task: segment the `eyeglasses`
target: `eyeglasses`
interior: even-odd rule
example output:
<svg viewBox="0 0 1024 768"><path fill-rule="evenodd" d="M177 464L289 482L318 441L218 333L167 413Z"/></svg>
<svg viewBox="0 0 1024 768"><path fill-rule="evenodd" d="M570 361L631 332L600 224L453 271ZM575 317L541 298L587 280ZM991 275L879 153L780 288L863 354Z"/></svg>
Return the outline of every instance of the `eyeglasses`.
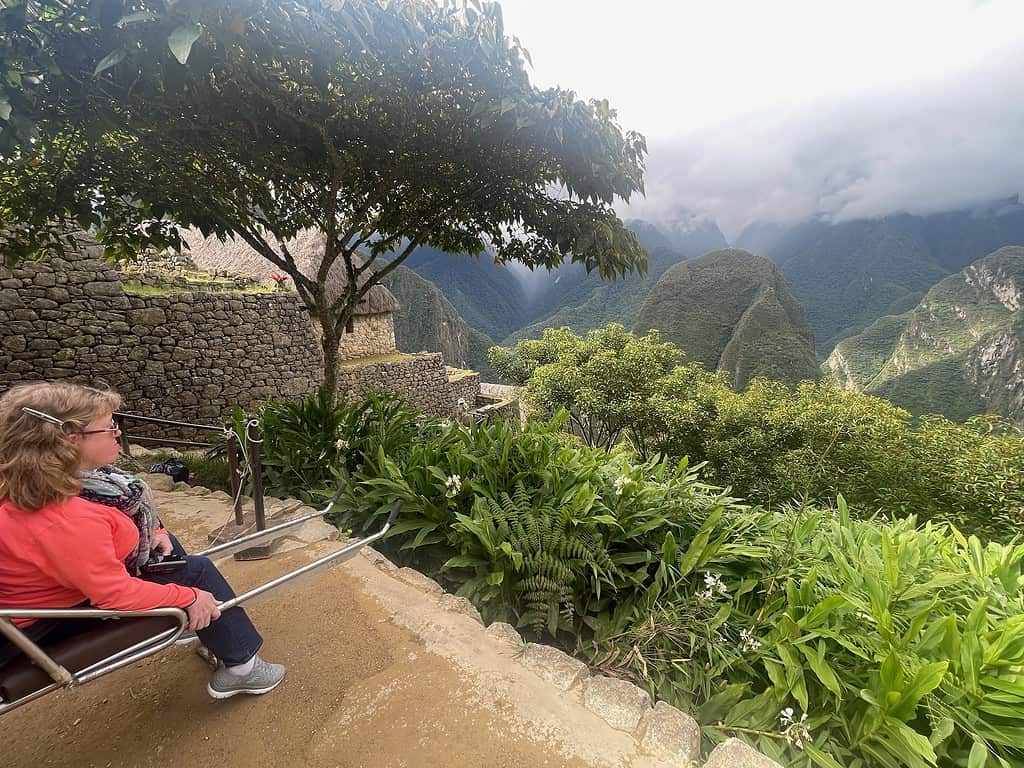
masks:
<svg viewBox="0 0 1024 768"><path fill-rule="evenodd" d="M88 435L121 432L120 428L115 421L111 421L111 427L100 429L76 431L70 434L77 434L85 436Z"/></svg>
<svg viewBox="0 0 1024 768"><path fill-rule="evenodd" d="M64 429L66 425L66 422L42 411L23 406L21 410L25 413L39 419L56 425ZM121 430L116 421L112 420L110 423L110 427L101 429L74 431L68 431L67 434L87 435L120 432Z"/></svg>

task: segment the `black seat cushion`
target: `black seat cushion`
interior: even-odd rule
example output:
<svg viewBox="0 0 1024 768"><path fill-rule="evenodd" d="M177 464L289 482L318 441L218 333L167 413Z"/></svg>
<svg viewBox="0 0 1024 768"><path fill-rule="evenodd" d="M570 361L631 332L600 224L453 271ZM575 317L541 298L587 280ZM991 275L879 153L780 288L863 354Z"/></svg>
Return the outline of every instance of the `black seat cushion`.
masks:
<svg viewBox="0 0 1024 768"><path fill-rule="evenodd" d="M118 652L178 626L178 620L172 616L146 616L103 621L100 626L50 644L41 642L39 646L56 661L70 671L76 673ZM17 658L0 668L0 697L5 701L13 701L40 690L53 682L49 675L21 653Z"/></svg>

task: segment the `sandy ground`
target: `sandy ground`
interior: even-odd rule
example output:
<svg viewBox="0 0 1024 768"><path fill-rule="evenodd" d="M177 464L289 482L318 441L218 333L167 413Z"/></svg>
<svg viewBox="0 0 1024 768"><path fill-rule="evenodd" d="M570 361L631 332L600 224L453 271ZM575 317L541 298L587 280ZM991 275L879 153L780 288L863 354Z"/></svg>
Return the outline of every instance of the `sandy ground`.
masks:
<svg viewBox="0 0 1024 768"><path fill-rule="evenodd" d="M78 689L50 695L0 718L0 764L6 768L63 766L79 768L113 766L245 766L333 768L428 766L508 768L534 766L601 766L629 768L651 765L637 754L633 737L611 728L581 705L578 692L562 693L519 666L514 649L487 636L474 619L442 609L437 600L359 558L255 604L249 612L266 640L262 655L288 665L287 679L271 695L214 701L204 691L210 670L191 647L178 647ZM338 545L321 542L261 561L224 563L223 569L237 589L257 584ZM206 523L227 510L182 497L179 514L171 514L166 501L161 516L195 549Z"/></svg>

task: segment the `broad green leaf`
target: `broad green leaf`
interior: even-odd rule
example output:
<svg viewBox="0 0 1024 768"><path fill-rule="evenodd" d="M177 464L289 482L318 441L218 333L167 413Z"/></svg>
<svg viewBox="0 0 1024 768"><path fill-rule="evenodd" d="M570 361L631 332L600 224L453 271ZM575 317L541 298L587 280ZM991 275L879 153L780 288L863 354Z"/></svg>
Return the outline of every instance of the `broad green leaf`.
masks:
<svg viewBox="0 0 1024 768"><path fill-rule="evenodd" d="M197 23L193 24L188 24L179 26L172 32L168 38L168 46L175 57L182 65L186 64L190 54L193 45L202 33L202 26Z"/></svg>
<svg viewBox="0 0 1024 768"><path fill-rule="evenodd" d="M805 743L803 747L804 752L808 755L815 764L821 768L845 768L837 760L811 743Z"/></svg>
<svg viewBox="0 0 1024 768"><path fill-rule="evenodd" d="M954 722L952 718L948 717L942 717L933 727L932 732L929 738L930 742L934 747L939 745L954 733Z"/></svg>
<svg viewBox="0 0 1024 768"><path fill-rule="evenodd" d="M989 752L983 742L975 741L973 744L969 754L967 768L983 768L988 758Z"/></svg>
<svg viewBox="0 0 1024 768"><path fill-rule="evenodd" d="M846 597L840 594L832 595L824 599L812 608L799 622L800 626L805 630L814 629L824 622L833 611L847 603Z"/></svg>
<svg viewBox="0 0 1024 768"><path fill-rule="evenodd" d="M458 555L446 561L442 566L442 570L451 568L468 567L475 567L487 564L487 560L481 557L466 555Z"/></svg>
<svg viewBox="0 0 1024 768"><path fill-rule="evenodd" d="M840 683L831 667L825 659L825 647L823 642L819 641L819 645L814 649L802 644L797 646L806 659L811 669L822 684L839 699L842 700L842 691Z"/></svg>
<svg viewBox="0 0 1024 768"><path fill-rule="evenodd" d="M688 575L700 561L707 545L712 531L721 519L722 515L722 510L719 506L705 520L700 529L688 547L680 562L679 569L681 576Z"/></svg>
<svg viewBox="0 0 1024 768"><path fill-rule="evenodd" d="M127 51L123 48L118 48L107 55L97 64L92 75L97 76L108 69L122 62L127 57Z"/></svg>
<svg viewBox="0 0 1024 768"><path fill-rule="evenodd" d="M944 677L949 665L947 660L926 665L920 668L902 691L899 703L892 711L892 715L906 721L912 718L920 700L926 695L938 687Z"/></svg>

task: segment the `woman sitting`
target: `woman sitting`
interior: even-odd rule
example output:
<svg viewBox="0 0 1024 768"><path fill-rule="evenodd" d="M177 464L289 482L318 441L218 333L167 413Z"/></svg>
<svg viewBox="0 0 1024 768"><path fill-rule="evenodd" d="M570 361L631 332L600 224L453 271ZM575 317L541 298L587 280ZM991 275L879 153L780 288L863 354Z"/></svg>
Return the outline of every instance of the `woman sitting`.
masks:
<svg viewBox="0 0 1024 768"><path fill-rule="evenodd" d="M180 545L155 519L145 485L110 467L119 454L118 432L112 413L121 404L118 394L73 384L43 383L16 386L0 397L0 607L49 608L91 607L119 610L144 610L160 607L181 607L188 613L189 626L220 661L207 687L214 698L267 693L280 683L286 671L282 665L268 663L256 655L263 641L243 609L235 607L221 614L216 606L235 594L210 559L186 555ZM20 620L14 622L34 641L54 641L82 632L102 620L74 619ZM149 573L144 565L169 553L184 557L182 567ZM0 637L0 666L18 655L14 646Z"/></svg>

